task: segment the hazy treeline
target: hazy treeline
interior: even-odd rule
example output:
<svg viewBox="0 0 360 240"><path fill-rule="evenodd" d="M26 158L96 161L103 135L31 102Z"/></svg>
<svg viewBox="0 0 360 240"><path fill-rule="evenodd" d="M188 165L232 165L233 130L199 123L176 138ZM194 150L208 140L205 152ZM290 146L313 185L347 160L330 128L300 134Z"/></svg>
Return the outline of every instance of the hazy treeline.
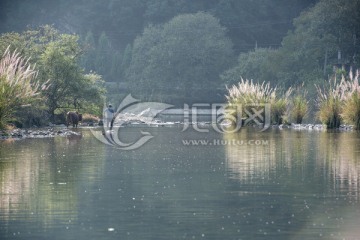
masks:
<svg viewBox="0 0 360 240"><path fill-rule="evenodd" d="M21 31L28 27L35 28L42 24L52 24L62 32L79 34L83 52L79 60L80 65L87 71L94 71L102 76L105 81L118 83L123 90L143 99L148 99L179 103L186 101L207 101L224 99L225 86L237 83L242 77L256 81L269 81L272 85L285 88L303 83L310 93L314 93L314 83L320 84L329 78L334 72L334 66L341 67L359 67L360 0L343 1L339 0L295 0L291 1L277 0L192 0L130 0L78 1L62 0L50 2L44 0L16 1L4 0L1 4L0 32Z"/></svg>
<svg viewBox="0 0 360 240"><path fill-rule="evenodd" d="M162 24L181 14L196 13L200 11L206 12L219 19L221 24L227 29L230 37L233 41L237 53L252 49L257 41L260 47L279 46L282 38L291 27L292 19L298 16L301 11L313 5L317 0L294 0L290 1L282 0L189 0L104 0L100 1L92 0L59 0L55 1L37 0L22 1L18 0L5 0L0 2L0 32L17 31L23 31L27 26L34 27L45 24L54 24L56 28L66 32L77 33L84 37L91 31L97 40L103 32L108 36L113 48L122 51L150 24Z"/></svg>

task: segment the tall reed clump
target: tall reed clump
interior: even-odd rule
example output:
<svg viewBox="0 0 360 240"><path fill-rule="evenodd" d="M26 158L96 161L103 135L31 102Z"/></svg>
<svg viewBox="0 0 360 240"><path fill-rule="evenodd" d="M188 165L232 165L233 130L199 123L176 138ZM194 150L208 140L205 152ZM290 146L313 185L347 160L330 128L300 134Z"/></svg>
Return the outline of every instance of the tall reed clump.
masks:
<svg viewBox="0 0 360 240"><path fill-rule="evenodd" d="M235 107L236 110L230 114L228 113L227 119L232 121L234 123L240 120L234 115L237 115L239 110L238 106L241 106L241 115L244 119L248 117L244 107L252 105L252 108L260 108L264 104L273 102L276 96L276 88L271 88L269 83L255 83L251 80L245 79L241 78L241 81L237 85L233 85L231 88L227 88L228 94L226 97L228 101L228 106L231 108Z"/></svg>
<svg viewBox="0 0 360 240"><path fill-rule="evenodd" d="M306 90L302 90L304 89L304 84L300 85L302 86L296 88L294 92L294 95L291 100L291 109L290 116L293 122L297 124L301 124L304 118L308 116L309 110L309 102L307 99L308 92Z"/></svg>
<svg viewBox="0 0 360 240"><path fill-rule="evenodd" d="M360 96L359 75L359 71L356 72L355 77L352 72L351 70L349 76L349 81L342 80L343 89L345 89L344 94L344 100L342 108L341 115L344 120L345 123L354 125L354 129L360 130Z"/></svg>
<svg viewBox="0 0 360 240"><path fill-rule="evenodd" d="M271 88L269 83L255 83L251 80L245 79L241 78L241 80L238 85L234 85L230 88L227 88L228 92L228 95L226 95L229 105L238 104L246 105L257 104L271 103L276 97L276 88Z"/></svg>
<svg viewBox="0 0 360 240"><path fill-rule="evenodd" d="M286 92L275 98L271 104L271 109L272 123L277 124L283 124L283 123L288 121L288 108L290 100L290 97L292 93L293 89L290 87Z"/></svg>
<svg viewBox="0 0 360 240"><path fill-rule="evenodd" d="M319 86L315 85L317 90L318 96L316 101L318 109L317 116L322 123L326 125L328 129L332 129L340 127L342 121L341 114L342 109L342 105L344 101L346 90L343 77L340 83L338 83L336 78L333 80L329 79L329 84L322 89Z"/></svg>
<svg viewBox="0 0 360 240"><path fill-rule="evenodd" d="M40 85L38 81L36 81L37 73L34 68L34 67L29 64L29 61L22 57L20 55L16 50L12 53L10 51L8 47L0 60L0 128L4 128L7 122L12 118L16 108L29 103L29 101L39 94L39 91L46 88L46 84Z"/></svg>
<svg viewBox="0 0 360 240"><path fill-rule="evenodd" d="M271 108L271 116L273 123L278 124L282 123L286 113L288 104L288 100L292 90L291 88L287 91L281 97L277 97L277 89L270 87L270 83L255 83L251 80L246 80L242 79L237 85L233 85L232 87L227 89L229 94L226 96L229 106L237 105L241 105L243 110L244 107L252 105L255 109L257 104L260 108L264 104L270 104ZM242 112L243 116L247 118L246 113Z"/></svg>

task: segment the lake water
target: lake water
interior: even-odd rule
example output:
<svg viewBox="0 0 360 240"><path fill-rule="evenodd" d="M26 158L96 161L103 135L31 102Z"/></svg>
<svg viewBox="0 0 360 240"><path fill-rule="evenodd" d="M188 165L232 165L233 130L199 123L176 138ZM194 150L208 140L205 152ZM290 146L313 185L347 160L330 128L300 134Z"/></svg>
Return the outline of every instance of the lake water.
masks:
<svg viewBox="0 0 360 240"><path fill-rule="evenodd" d="M271 130L262 132L252 129L243 129L237 134L222 134L214 131L199 133L191 129L182 132L180 127L139 128L130 127L120 129L124 139L137 139L141 130L149 131L155 137L137 150L125 151L103 144L92 136L88 129L79 129L83 136L63 137L0 142L0 239L74 239L78 240L99 239L212 239L216 240L241 239L360 239L360 134L355 132L317 132L286 130Z"/></svg>

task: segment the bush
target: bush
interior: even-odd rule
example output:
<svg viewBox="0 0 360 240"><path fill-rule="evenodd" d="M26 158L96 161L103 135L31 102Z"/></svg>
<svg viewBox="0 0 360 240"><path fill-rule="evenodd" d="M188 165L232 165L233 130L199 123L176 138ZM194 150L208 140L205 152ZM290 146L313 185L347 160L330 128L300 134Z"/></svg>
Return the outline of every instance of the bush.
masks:
<svg viewBox="0 0 360 240"><path fill-rule="evenodd" d="M22 107L18 109L17 110L14 114L15 120L19 123L21 127L25 127L44 126L49 124L49 115L46 107L43 102L37 101L35 102L34 102L29 106Z"/></svg>

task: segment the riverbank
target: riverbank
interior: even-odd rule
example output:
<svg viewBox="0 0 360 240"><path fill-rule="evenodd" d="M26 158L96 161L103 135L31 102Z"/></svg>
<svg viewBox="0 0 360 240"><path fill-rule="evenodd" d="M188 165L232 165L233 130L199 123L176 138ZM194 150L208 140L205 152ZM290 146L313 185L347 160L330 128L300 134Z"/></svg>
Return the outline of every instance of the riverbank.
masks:
<svg viewBox="0 0 360 240"><path fill-rule="evenodd" d="M327 125L319 124L296 124L292 123L289 125L284 124L278 125L274 125L273 127L281 129L286 129L303 130L314 130L323 131L328 130L326 126ZM351 131L353 130L353 126L351 125L340 125L340 127L336 129L332 129L334 130L345 131Z"/></svg>
<svg viewBox="0 0 360 240"><path fill-rule="evenodd" d="M4 130L0 130L0 140L12 139L16 139L37 138L49 138L58 136L62 137L71 136L75 135L76 136L82 135L80 133L70 130L72 129L64 128L41 128L39 129L20 129Z"/></svg>
<svg viewBox="0 0 360 240"><path fill-rule="evenodd" d="M59 136L59 137L74 136L79 136L82 134L73 130L76 130L73 128L70 129L65 127L47 127L49 128L29 129L20 129L4 130L0 130L0 140L13 139L40 138L49 138ZM161 122L157 120L155 121L141 121L138 119L131 121L125 121L125 123L120 121L115 123L114 126L131 127L160 127L167 126L169 127L182 125L185 123L175 122ZM327 131L326 126L321 124L292 124L288 125L282 124L280 125L273 125L269 128L282 130L287 129L299 131ZM187 123L190 125L196 125L201 128L210 128L214 125L210 122L200 122L196 123ZM353 126L349 125L342 125L337 129L333 129L336 131L353 131ZM260 128L256 126L252 127Z"/></svg>

